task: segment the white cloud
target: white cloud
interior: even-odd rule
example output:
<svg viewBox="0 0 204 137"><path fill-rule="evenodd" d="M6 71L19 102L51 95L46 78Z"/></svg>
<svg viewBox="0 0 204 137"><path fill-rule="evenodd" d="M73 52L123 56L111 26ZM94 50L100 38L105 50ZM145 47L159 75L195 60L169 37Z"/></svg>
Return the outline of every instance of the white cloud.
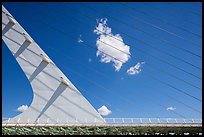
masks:
<svg viewBox="0 0 204 137"><path fill-rule="evenodd" d="M81 33L80 35L77 42L80 43L84 42L83 41L81 38Z"/></svg>
<svg viewBox="0 0 204 137"><path fill-rule="evenodd" d="M145 61L142 61L141 64L145 64Z"/></svg>
<svg viewBox="0 0 204 137"><path fill-rule="evenodd" d="M98 35L99 35L96 41L97 50L96 55L101 57L100 61L104 63L108 63L112 62L114 63L113 66L114 66L116 71L119 71L124 63L125 63L129 60L130 56L130 47L124 43L122 38L119 33L115 35L111 33L111 28L108 27L107 23L107 19L101 19L100 21L98 20L97 19L98 25L94 30L94 32Z"/></svg>
<svg viewBox="0 0 204 137"><path fill-rule="evenodd" d="M171 106L172 107L167 107L167 109L165 110L169 111L173 111L177 108L175 108Z"/></svg>
<svg viewBox="0 0 204 137"><path fill-rule="evenodd" d="M28 109L28 106L27 105L23 105L19 107L18 106L17 111L22 112L23 112Z"/></svg>
<svg viewBox="0 0 204 137"><path fill-rule="evenodd" d="M138 62L135 66L129 68L127 71L128 74L131 75L139 74L141 71L141 67L140 69L141 65L145 64L145 63L143 60L142 62Z"/></svg>
<svg viewBox="0 0 204 137"><path fill-rule="evenodd" d="M90 62L93 60L90 58L87 60Z"/></svg>
<svg viewBox="0 0 204 137"><path fill-rule="evenodd" d="M98 109L99 114L105 116L106 116L112 113L107 107L103 105L102 107Z"/></svg>

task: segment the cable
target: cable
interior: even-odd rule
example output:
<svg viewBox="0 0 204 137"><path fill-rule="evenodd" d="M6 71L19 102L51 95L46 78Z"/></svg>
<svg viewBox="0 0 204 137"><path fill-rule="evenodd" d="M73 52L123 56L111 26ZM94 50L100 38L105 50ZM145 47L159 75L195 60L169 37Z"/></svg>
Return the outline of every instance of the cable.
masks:
<svg viewBox="0 0 204 137"><path fill-rule="evenodd" d="M159 26L156 25L148 22L142 19L137 17L135 15L127 14L123 13L125 12L120 12L122 11L114 8L111 8L112 11L116 11L116 13L119 13L129 17L136 20L148 25L149 25L159 30L169 34L173 36L183 40L192 44L200 48L202 47L200 45L193 42L188 39L184 38L185 37L179 36L179 35L164 29ZM152 36L159 39L160 41L164 41L160 38L155 36L156 35L150 35ZM108 7L110 7L110 5L106 3L102 3Z"/></svg>
<svg viewBox="0 0 204 137"><path fill-rule="evenodd" d="M94 11L99 13L103 13L104 15L108 16L113 19L122 23L128 26L144 33L148 35L158 39L163 42L163 40L156 36L146 32L140 29L135 27L135 26L130 25L125 22L124 22L113 17L108 15L109 14L106 14L95 9L86 5L86 7L87 7L93 10ZM160 48L152 46L151 47L161 52L162 53L164 53L182 62L192 66L192 67L196 68L200 70L203 70L201 68L195 65L193 65L193 64L186 61L171 54L165 51L160 49ZM83 5L85 6L84 3Z"/></svg>
<svg viewBox="0 0 204 137"><path fill-rule="evenodd" d="M175 68L176 68L184 72L189 74L190 75L195 77L201 80L201 78L195 75L180 68L170 63L165 61L165 60L157 58L157 57L150 54L140 49L135 47L134 45L133 48L134 48L141 51L142 52L154 58L155 58L160 61L174 67ZM113 38L119 41L124 42L116 38L109 34L106 34ZM68 16L67 14L62 13L61 15L63 15L70 18L72 16ZM73 19L81 22L84 24L85 24L85 23L79 20L72 17ZM57 12L60 12L58 11L54 10ZM100 29L99 31L101 32ZM129 36L130 38L130 35Z"/></svg>
<svg viewBox="0 0 204 137"><path fill-rule="evenodd" d="M196 54L197 53L193 53L193 52L180 47L180 46L174 44L168 41L164 40L161 40L167 44L172 46L184 52L188 53L197 57L202 58L201 56ZM125 35L134 40L136 40L148 46L151 46L152 48L155 46L150 45L152 44L146 43L147 42L141 40L136 37L131 36L113 27L111 28ZM73 9L69 7L69 9L70 9L79 13L83 16L87 18L92 19L90 16L86 15L83 13L75 9ZM68 16L67 14L63 13L61 13L62 15L67 16ZM82 22L83 24L87 24L85 25L90 26L89 24L83 23L85 22L79 21ZM117 39L119 41L124 42L120 40L120 39L114 38ZM70 18L74 18L70 16L69 16ZM60 12L58 11L54 10L57 12ZM63 6L65 6L64 4ZM77 20L76 18L75 20Z"/></svg>
<svg viewBox="0 0 204 137"><path fill-rule="evenodd" d="M45 45L47 46L47 48L51 49L58 54L61 55L66 58L73 61L74 63L82 65L85 67L87 67L90 71L94 72L93 71L99 74L102 74L102 76L110 80L111 80L111 78L102 72L100 70L100 72L95 69L93 69L90 67L82 63L76 62L78 61L71 59L73 58L69 58L71 57L66 55L68 54L64 54L61 52L59 52L55 49L50 46ZM156 91L162 94L164 96L166 96L179 103L180 103L188 108L190 108L192 110L197 111L195 112L201 113L199 110L195 109L192 107L178 100L173 97L163 93L164 92ZM147 86L146 84L145 86ZM130 89L129 87L128 89Z"/></svg>
<svg viewBox="0 0 204 137"><path fill-rule="evenodd" d="M201 114L202 114L202 112L194 108L193 107L186 104L175 98L171 96L167 95L168 97L181 104L187 107L187 108L191 108L190 109L195 111ZM160 91L160 93L161 93L161 92Z"/></svg>
<svg viewBox="0 0 204 137"><path fill-rule="evenodd" d="M153 8L158 10L158 11L166 13L166 14L174 17L181 20L185 20L184 21L196 26L202 27L202 25L194 22L185 18L181 17L183 16L178 16L177 14L169 13L167 10L159 8L160 7L155 7ZM152 5L145 5L148 6L152 7Z"/></svg>
<svg viewBox="0 0 204 137"><path fill-rule="evenodd" d="M106 92L108 90L112 92L111 90L104 87L99 84L94 82L91 80L86 78L75 71L74 70L67 67L65 68L68 69L72 71L72 72L86 80L91 83L100 87L101 88L106 89ZM173 113L183 118L187 118L186 117L174 111L170 111ZM168 107L163 105L162 105L158 103L156 103L157 105L161 107L166 109ZM148 101L153 102L151 103L155 103L155 101L154 101L149 98ZM61 52L60 55L62 55ZM65 66L62 64L61 64L61 65ZM83 91L85 90L80 90ZM142 96L145 97L147 96Z"/></svg>
<svg viewBox="0 0 204 137"><path fill-rule="evenodd" d="M150 54L140 49L133 46L133 48L134 48L141 51L142 52L160 61L174 67L175 68L176 68L190 75L195 77L196 78L200 79L201 81L201 78L195 75L180 68L162 59L158 58L157 57ZM65 16L68 17L72 17L65 14L60 14ZM120 40L116 38L108 34L106 35L109 35L111 37L115 38L116 40ZM130 35L127 36L132 37ZM73 16L72 18L74 19ZM75 20L77 20L76 18ZM80 21L79 19L78 21ZM121 33L123 33L122 31Z"/></svg>
<svg viewBox="0 0 204 137"><path fill-rule="evenodd" d="M196 12L189 10L184 9L182 10L187 11L195 15L202 16L202 15ZM168 3L168 6L172 6L173 7L178 6L176 4L172 3ZM180 12L181 11L181 7L179 7Z"/></svg>
<svg viewBox="0 0 204 137"><path fill-rule="evenodd" d="M142 52L160 61L169 65L182 71L190 75L195 77L196 78L200 79L201 81L201 78L185 70L178 67L173 64L166 61L162 59L158 58L157 57L150 54L146 52L145 51L135 47L136 46L131 46L134 48L141 51ZM129 35L119 30L116 31L118 31L135 40L137 38L130 36L132 35ZM72 17L67 15L68 14L61 13L61 15L63 15L67 17ZM111 37L113 37L113 38L122 42L124 42L110 35L111 34L106 34L109 35ZM143 41L139 40L137 41L139 41L146 44L147 46L147 43ZM78 20L78 21L82 22L79 20ZM76 18L75 20L77 20Z"/></svg>
<svg viewBox="0 0 204 137"><path fill-rule="evenodd" d="M184 91L173 86L154 77L153 76L143 72L143 74L145 74L151 78L167 86L172 88L173 89L174 89L179 92L185 94L185 95L197 100L197 101L201 102L201 99L198 98L185 92ZM51 28L52 29L65 35L69 35L70 37L74 39L75 38L71 35L61 30L59 30L50 25L39 20L41 23ZM96 49L96 48L89 45L84 42L81 44L85 45L90 48L94 50L94 51L97 50L104 54L109 56L110 57L115 59L116 60L117 60L122 63L124 63L126 63L108 54L103 52L103 51L98 50L100 49ZM125 65L127 64L123 64Z"/></svg>
<svg viewBox="0 0 204 137"><path fill-rule="evenodd" d="M61 53L63 52L59 52L55 49L49 46L50 47L47 46L48 49L49 47L51 49L60 55L61 55L66 58L69 59L74 60L72 59L66 55L64 54ZM89 69L91 70L89 71L94 71L98 73L99 72L94 69L90 69L91 68L86 65L83 66L87 67ZM182 115L173 111L171 111L171 112L176 114L180 116L182 116L182 118L184 118L186 117ZM96 96L93 96L96 98L101 100L107 104L107 101L105 101L100 98ZM161 107L166 109L167 107L157 103L156 104ZM79 86L78 85L78 89L81 91L85 91L87 93L91 93L84 90L81 90ZM153 103L154 103L156 102L150 99L147 100ZM76 61L75 59L74 63L81 64L83 63L76 62ZM111 78L106 76L106 75L102 75L105 76L107 77L106 78L110 78L109 79ZM186 104L182 103L182 104L186 106ZM81 75L79 73L76 75ZM110 106L111 106L109 102L108 104ZM122 111L120 110L120 112L124 112ZM102 73L101 71L99 74ZM142 96L145 97L147 96ZM194 108L193 110L195 110ZM73 72L73 69L72 70Z"/></svg>
<svg viewBox="0 0 204 137"><path fill-rule="evenodd" d="M141 13L145 15L159 20L167 24L175 27L189 33L200 38L202 38L202 36L193 32L190 31L184 28L179 26L167 21L155 16L153 16L147 13L142 10L138 10L126 4L122 3L121 2L122 5L130 8L137 12Z"/></svg>
<svg viewBox="0 0 204 137"><path fill-rule="evenodd" d="M135 108L135 104L134 104L128 100L126 100L123 96L119 96L119 95L114 93L114 92L111 91L113 90L108 89L101 85L83 76L78 73L72 69L68 68L70 67L65 67L66 69L72 71L70 72L74 73L80 77L97 86L109 92L110 93L119 97L130 104L134 105ZM186 117L174 111L170 111L177 115L183 118L187 118ZM160 104L156 103L158 105L166 109L166 107ZM152 114L148 112L148 113L146 111L146 113L151 115L151 116L155 116L153 115ZM149 99L148 101L150 101L154 103L156 102ZM157 115L156 118L159 118ZM143 111L144 113L144 109L142 109ZM64 66L63 63L62 65Z"/></svg>
<svg viewBox="0 0 204 137"><path fill-rule="evenodd" d="M79 90L84 92L92 96L96 99L100 101L101 102L102 102L108 106L110 108L113 106L106 100L102 99L94 94L87 91L83 89L78 86L77 87ZM124 111L120 110L122 109L116 108L115 109L116 111L120 113L124 113Z"/></svg>
<svg viewBox="0 0 204 137"><path fill-rule="evenodd" d="M150 63L145 63L147 64L152 67L153 67L153 69L159 70L159 71L164 73L172 77L185 83L193 87L198 89L198 90L202 91L202 89L184 80L172 74L167 72L167 71L161 69L155 66ZM129 56L131 56L131 54L125 52L117 48L112 45L102 41L99 39L100 42L104 43L104 44L109 46L125 54ZM78 28L75 29L79 32L81 30ZM87 36L87 33L86 35L83 31L81 32ZM93 35L90 35L90 36L94 38ZM51 16L48 16L47 14L47 16L51 18Z"/></svg>
<svg viewBox="0 0 204 137"><path fill-rule="evenodd" d="M193 87L197 88L197 89L201 90L202 89L184 80L179 78L180 77L176 77L176 76L171 74L166 71L163 70L159 68L154 66L155 65L151 65L150 63L148 63L149 65L153 67L153 68L165 73L166 73L170 76L175 78L187 84L192 86ZM118 49L114 47L109 44L105 43L102 41L100 41L107 45L112 47L128 55L131 55L126 53L125 52Z"/></svg>
<svg viewBox="0 0 204 137"><path fill-rule="evenodd" d="M85 67L86 67L91 71L93 71L108 79L111 80L111 78L102 72L97 71L97 69L93 69L90 67L80 62L80 63L76 60L72 61L74 60L69 56L66 55L68 54L63 54L62 52L58 52L57 50L50 46L45 45L48 46L46 47L52 50L58 54L61 55L66 58L77 64L82 65ZM179 103L187 107L187 108L191 108L190 109L195 111L199 113L201 113L199 110L195 109L192 107L178 100L173 97L163 93L164 92L156 91L158 92L165 96L166 96ZM85 54L83 52L80 54ZM129 87L128 89L130 89Z"/></svg>

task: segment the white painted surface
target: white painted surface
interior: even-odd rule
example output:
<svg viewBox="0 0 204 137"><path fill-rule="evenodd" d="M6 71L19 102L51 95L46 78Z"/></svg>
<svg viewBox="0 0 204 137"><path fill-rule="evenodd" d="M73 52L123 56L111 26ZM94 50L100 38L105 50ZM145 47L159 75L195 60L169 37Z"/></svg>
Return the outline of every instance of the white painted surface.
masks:
<svg viewBox="0 0 204 137"><path fill-rule="evenodd" d="M176 118L161 118L160 117L158 122L158 118L104 118L104 119L106 122L105 126L154 126L175 127L202 127L202 119L186 119L184 120L188 122L186 124L183 120L185 119ZM50 124L48 123L49 119L47 119L47 123L45 124L37 124L28 124L30 123L22 124L11 123L9 118L3 118L2 120L4 121L3 126L70 126L74 123L70 123L68 119L64 120L66 121L66 123L60 124L56 122L55 124ZM91 126L98 125L98 123L96 121L93 125L93 123L79 124L76 126ZM172 120L171 120L167 122L167 119L172 119ZM174 120L179 121L181 122L177 122L173 121ZM148 120L148 119L151 121L150 123ZM101 124L100 124L101 126L103 125ZM40 119L38 120L40 121ZM142 121L144 122L141 122Z"/></svg>
<svg viewBox="0 0 204 137"><path fill-rule="evenodd" d="M57 122L60 124L66 123L67 118L71 124L82 124L87 122L91 124L95 124L95 119L98 124L104 124L105 122L103 118L100 115L93 107L83 96L71 82L60 70L54 63L38 45L32 38L20 25L4 7L2 4L2 38L5 43L22 69L28 79L29 80L33 90L34 96L32 103L26 111L15 117L8 120L12 123L18 123L22 124L29 123L31 124L35 122L39 119L40 124L48 123L46 122L49 117L49 124L53 124ZM61 77L68 83L68 86L61 82L60 76ZM6 15L7 14L9 15L13 23L9 23L9 19ZM24 33L26 34L26 39L23 34ZM41 53L44 57L42 59Z"/></svg>

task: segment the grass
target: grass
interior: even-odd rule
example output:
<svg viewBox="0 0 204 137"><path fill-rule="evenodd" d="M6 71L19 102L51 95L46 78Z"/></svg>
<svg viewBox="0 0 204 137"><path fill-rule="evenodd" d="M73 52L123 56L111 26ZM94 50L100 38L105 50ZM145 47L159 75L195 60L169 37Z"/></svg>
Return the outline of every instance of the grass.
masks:
<svg viewBox="0 0 204 137"><path fill-rule="evenodd" d="M177 135L183 135L184 133L188 133L191 135L197 135L198 133L202 133L202 127L157 127L159 126L154 127L134 126L117 126L119 127L113 126L85 126L65 127L26 127L12 126L7 127L6 126L2 127L2 135L145 135L149 134L150 135L161 134L168 135L171 131L171 133L175 133Z"/></svg>

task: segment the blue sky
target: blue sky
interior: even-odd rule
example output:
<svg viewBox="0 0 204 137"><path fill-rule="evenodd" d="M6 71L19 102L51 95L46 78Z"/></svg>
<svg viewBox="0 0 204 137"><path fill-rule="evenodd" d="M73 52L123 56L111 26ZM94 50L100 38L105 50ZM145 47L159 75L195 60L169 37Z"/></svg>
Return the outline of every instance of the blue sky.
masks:
<svg viewBox="0 0 204 137"><path fill-rule="evenodd" d="M158 79L171 85L199 99L202 99L202 91L194 87L157 70L153 69L149 63L179 78L202 89L201 80L173 67L150 56L150 54L166 61L198 77L202 78L202 71L190 65L152 48L139 41L143 41L176 57L192 64L202 69L202 59L168 44L161 42L158 38L172 43L197 55L202 56L202 15L201 3L197 2L173 3L162 3L156 2L152 3L146 2L126 3L131 7L145 12L139 12L125 6L120 3L108 3L108 5L97 2L93 3L82 3L85 5L78 3L65 3L9 2L2 3L6 8L39 45L88 100L93 105L96 110L104 105L113 112L105 117L171 117L180 118L173 111L188 118L201 118L201 114L188 108L184 104L192 107L197 110L201 111L201 102L153 79L145 74L150 74ZM3 117L12 117L19 114L17 108L22 105L31 105L33 93L29 82L18 64L3 41L2 39L2 113ZM97 48L96 42L98 37L93 31L98 26L97 19L107 19L107 25L110 29L113 36L119 34L125 44L129 46L129 50L131 57L123 64L119 71L116 71L112 62L106 63L100 61L100 55L96 57L96 51L83 44L86 43L95 48ZM139 74L131 75L127 73L127 70L143 60L146 63L141 66ZM134 16L151 24L153 24L171 33L166 32L137 20L129 16ZM67 35L57 32L41 22L54 26L57 29L67 33ZM138 30L137 28L147 33L157 37L152 37ZM94 12L88 7L92 7L101 13ZM133 47L136 47L146 52L145 54ZM177 109L170 111L166 109L172 107ZM172 99L166 96L169 95L177 100ZM162 22L159 18L169 23ZM79 38L84 42L78 42ZM166 10L162 13L160 10ZM73 11L75 9L80 12ZM172 34L176 34L179 38ZM82 20L80 22L75 20ZM135 37L133 39L129 36ZM93 83L88 82L93 81Z"/></svg>

